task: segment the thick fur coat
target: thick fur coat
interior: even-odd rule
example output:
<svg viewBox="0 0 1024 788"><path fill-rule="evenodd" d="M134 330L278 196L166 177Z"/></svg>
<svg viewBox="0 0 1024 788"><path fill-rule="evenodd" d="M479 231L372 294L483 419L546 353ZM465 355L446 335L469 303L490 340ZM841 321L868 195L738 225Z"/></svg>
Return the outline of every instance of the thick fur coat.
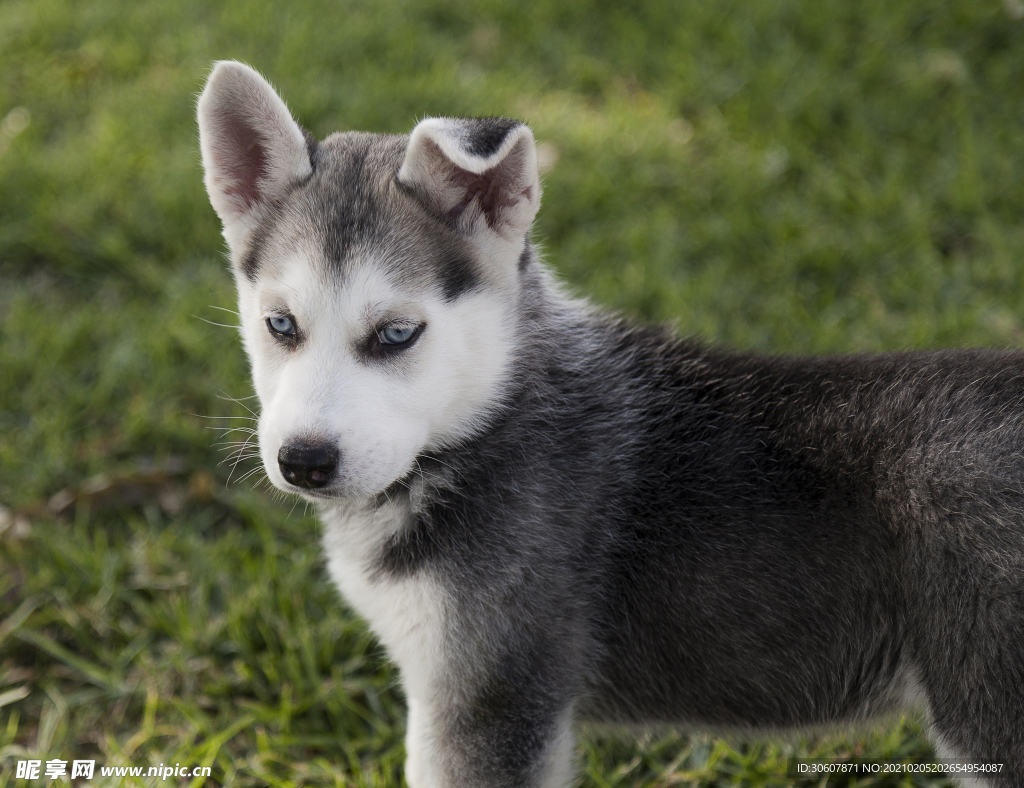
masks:
<svg viewBox="0 0 1024 788"><path fill-rule="evenodd" d="M829 358L764 358L705 349L659 328L639 328L565 295L538 260L528 234L541 197L532 133L521 123L502 119L426 119L407 137L343 133L318 142L298 126L269 84L245 65L220 63L199 100L199 118L207 186L231 250L246 346L262 408L258 440L272 483L316 502L324 522L327 565L346 598L368 621L400 668L409 704L407 780L413 788L556 787L572 783L576 721L771 730L859 721L917 704L943 758L1002 766L1003 784L1024 785L1024 354L985 351L915 353Z"/></svg>

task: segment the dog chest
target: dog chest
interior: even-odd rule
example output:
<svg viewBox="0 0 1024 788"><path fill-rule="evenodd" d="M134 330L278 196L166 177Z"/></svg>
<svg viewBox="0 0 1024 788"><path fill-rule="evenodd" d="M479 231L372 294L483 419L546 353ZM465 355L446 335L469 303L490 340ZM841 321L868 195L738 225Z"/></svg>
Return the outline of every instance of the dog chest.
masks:
<svg viewBox="0 0 1024 788"><path fill-rule="evenodd" d="M366 620L393 660L401 669L408 688L413 691L426 687L440 658L443 644L444 607L442 589L427 572L418 572L398 577L376 570L377 560L389 538L404 525L406 511L396 503L377 508L350 506L321 509L324 525L323 544L330 576L353 609Z"/></svg>

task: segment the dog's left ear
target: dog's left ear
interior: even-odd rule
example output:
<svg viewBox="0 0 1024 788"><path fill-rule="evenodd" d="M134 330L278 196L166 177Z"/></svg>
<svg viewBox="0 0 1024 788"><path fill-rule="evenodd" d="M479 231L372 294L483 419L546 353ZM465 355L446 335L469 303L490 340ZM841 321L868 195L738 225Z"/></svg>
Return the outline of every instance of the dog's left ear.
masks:
<svg viewBox="0 0 1024 788"><path fill-rule="evenodd" d="M465 235L474 236L483 233L494 233L506 242L520 246L539 208L540 186L533 133L525 124L502 118L452 119L446 118L431 118L421 121L412 131L404 162L398 174L399 181L416 192L432 211Z"/></svg>

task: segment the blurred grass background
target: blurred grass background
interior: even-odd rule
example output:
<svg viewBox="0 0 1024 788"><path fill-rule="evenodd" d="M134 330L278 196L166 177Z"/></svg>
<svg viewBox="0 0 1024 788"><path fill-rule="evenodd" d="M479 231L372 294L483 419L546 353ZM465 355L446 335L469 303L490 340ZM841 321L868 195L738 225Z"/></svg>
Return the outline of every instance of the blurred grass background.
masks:
<svg viewBox="0 0 1024 788"><path fill-rule="evenodd" d="M211 764L210 785L400 785L404 707L395 677L363 625L348 615L324 576L313 517L276 501L227 463L214 426L245 427L251 389L240 344L230 327L233 294L217 223L203 192L193 102L213 59L236 58L256 66L277 86L299 120L320 137L341 129L404 132L425 114L513 115L533 124L548 166L537 235L551 264L579 291L612 308L713 341L767 352L814 353L947 346L1024 344L1024 185L1024 1L1008 0L817 2L813 0L686 1L534 0L294 0L289 4L4 0L0 13L0 786L13 785L17 758L93 758L104 765ZM826 735L767 745L659 732L636 739L593 735L580 742L585 786L794 785L793 764L812 757L833 761L926 761L933 756L913 720L870 733ZM859 779L829 785L946 784L940 778Z"/></svg>

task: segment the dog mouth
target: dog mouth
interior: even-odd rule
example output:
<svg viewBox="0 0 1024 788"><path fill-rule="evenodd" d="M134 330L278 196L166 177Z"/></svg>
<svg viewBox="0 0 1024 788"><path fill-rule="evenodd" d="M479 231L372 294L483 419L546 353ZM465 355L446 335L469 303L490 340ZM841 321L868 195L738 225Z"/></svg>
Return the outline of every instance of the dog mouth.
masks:
<svg viewBox="0 0 1024 788"><path fill-rule="evenodd" d="M413 488L413 484L416 479L420 477L419 471L414 467L403 475L397 478L381 490L374 495L375 504L379 506L402 497L408 495Z"/></svg>
<svg viewBox="0 0 1024 788"><path fill-rule="evenodd" d="M323 501L338 500L354 497L334 492L330 490L313 490L290 485L291 489L286 490L290 493L297 494L308 499L314 499Z"/></svg>

